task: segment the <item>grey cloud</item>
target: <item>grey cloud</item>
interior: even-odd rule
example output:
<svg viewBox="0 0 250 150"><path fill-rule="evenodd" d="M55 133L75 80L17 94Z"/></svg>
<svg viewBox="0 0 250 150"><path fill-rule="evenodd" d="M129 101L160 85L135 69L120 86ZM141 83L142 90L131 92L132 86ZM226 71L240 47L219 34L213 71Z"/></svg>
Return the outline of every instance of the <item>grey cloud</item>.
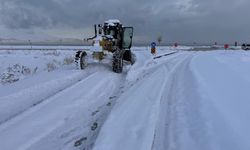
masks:
<svg viewBox="0 0 250 150"><path fill-rule="evenodd" d="M18 28L27 29L35 26L38 27L42 27L47 26L51 24L51 22L50 18L43 14L40 10L33 7L29 7L28 5L17 5L16 3L10 2L2 2L1 5L0 11L0 15L1 23L7 27L7 28L20 29Z"/></svg>
<svg viewBox="0 0 250 150"><path fill-rule="evenodd" d="M160 0L127 0L125 1L119 0L43 0L0 0L0 14L1 24L9 28L21 29L42 28L44 29L49 28L68 27L77 29L86 28L96 23L100 23L110 18L115 18L119 19L125 24L131 25L135 27L135 35L138 37L144 37L149 40L155 40L158 35L162 35L165 42L181 41L186 42L193 42L191 41L203 42L217 40L225 41L246 40L250 37L250 30L248 30L250 23L247 18L248 10L250 3L246 0L211 0L207 1L203 0L168 0L164 1Z"/></svg>
<svg viewBox="0 0 250 150"><path fill-rule="evenodd" d="M174 11L174 0L170 0L169 2L161 4L160 0L150 2L129 0L128 1L106 0L107 1L99 0L76 0L72 1L66 0L58 1L60 0L45 0L41 1L35 0L10 0L5 2L5 5L9 5L14 4L14 8L4 8L0 11L3 13L2 17L7 25L12 25L10 20L14 20L15 17L20 19L15 23L17 23L16 27L18 27L18 23L20 22L20 28L24 27L22 22L28 21L30 19L31 22L40 22L42 26L50 25L48 20L50 20L55 24L67 25L79 27L88 23L92 23L102 21L111 17L119 18L128 22L142 24L140 23L150 22L150 20L156 20L157 17L161 18L162 15L170 17L179 11ZM37 26L37 24L31 23L31 25ZM29 18L24 18L24 16L27 17ZM46 20L45 16L48 17Z"/></svg>

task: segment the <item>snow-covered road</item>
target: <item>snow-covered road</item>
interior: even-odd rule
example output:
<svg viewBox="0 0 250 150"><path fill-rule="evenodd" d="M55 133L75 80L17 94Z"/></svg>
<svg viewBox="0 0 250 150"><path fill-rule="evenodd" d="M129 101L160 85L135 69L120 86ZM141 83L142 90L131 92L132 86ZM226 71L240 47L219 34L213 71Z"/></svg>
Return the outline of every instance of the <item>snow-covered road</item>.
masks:
<svg viewBox="0 0 250 150"><path fill-rule="evenodd" d="M233 150L237 149L246 150L250 148L249 140L250 130L247 128L250 126L249 117L249 101L250 97L249 90L249 76L250 54L242 51L215 51L213 52L205 52L187 53L181 52L153 63L155 70L144 68L145 77L137 83L118 99L121 103L117 103L102 128L95 144L94 150L100 150L104 149L113 150L153 150L184 150L188 149L197 150L203 149L208 150ZM178 56L173 59L171 57Z"/></svg>
<svg viewBox="0 0 250 150"><path fill-rule="evenodd" d="M14 118L5 123L0 126L0 143L1 147L7 150L11 150L15 149L18 150L33 149L32 147L48 136L53 132L60 128L68 128L68 126L64 127L64 125L68 125L68 120L79 119L79 122L88 122L87 115L95 111L99 107L108 103L109 99L117 90L122 80L122 75L117 75L107 70L105 71L97 71L88 75L76 83L64 89L50 97L46 99L40 103L30 108ZM38 148L36 146L35 149L42 149L46 147L46 145ZM23 101L30 100L29 98L25 99L25 97ZM79 126L79 123L76 123L75 126ZM50 86L46 87L50 89ZM35 86L34 89L38 89ZM15 109L11 110L15 112ZM61 132L65 132L62 129ZM53 143L56 145L57 142ZM81 119L82 114L82 121ZM3 136L8 135L10 136Z"/></svg>
<svg viewBox="0 0 250 150"><path fill-rule="evenodd" d="M165 124L168 124L168 114L166 113L168 106L168 101L174 101L176 94L176 92L174 80L178 74L185 73L185 69L193 55L193 53L183 52L179 54L174 54L165 58L160 58L164 60L158 60L146 70L144 70L144 77L136 82L133 86L118 99L119 103L115 106L103 127L97 140L94 150L108 149L109 150L124 150L131 149L129 150L159 149L159 147L166 148L161 144L165 144L166 138L163 132L166 128ZM178 88L182 88L180 84Z"/></svg>
<svg viewBox="0 0 250 150"><path fill-rule="evenodd" d="M73 52L33 52L26 52L17 59L15 63L22 63L22 58L32 57L30 66L26 60L21 64L33 69L38 65L38 71L31 75L18 75L20 81L8 84L0 85L0 150L74 150L83 149L106 150L184 150L188 149L197 150L233 150L237 149L244 150L250 149L249 141L250 137L249 99L250 53L243 51L219 51L197 52L177 50L179 51L171 55L163 56L178 49L163 47L158 51L158 55L163 57L152 56L145 48L134 48L136 63L132 66L125 66L123 74L116 74L112 72L109 65L91 65L84 71L75 70L73 66L69 63L64 64L65 58L72 56ZM2 64L8 64L8 60L15 58L23 52L7 52L0 52ZM56 69L48 72L46 63L47 61L56 63ZM7 69L1 66L0 73Z"/></svg>

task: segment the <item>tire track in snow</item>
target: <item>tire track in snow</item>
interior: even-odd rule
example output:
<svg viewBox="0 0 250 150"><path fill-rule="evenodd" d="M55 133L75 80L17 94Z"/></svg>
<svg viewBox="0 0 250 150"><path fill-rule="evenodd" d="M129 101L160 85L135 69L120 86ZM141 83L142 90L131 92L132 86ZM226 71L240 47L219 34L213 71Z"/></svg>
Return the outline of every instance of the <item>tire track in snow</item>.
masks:
<svg viewBox="0 0 250 150"><path fill-rule="evenodd" d="M181 57L186 57L184 56L188 54L185 52L177 52L177 53L160 58L162 59L154 60L155 59L146 61L144 64L134 64L137 65L143 66L140 68L136 67L136 70L133 68L130 69L126 78L127 80L128 81L132 83L137 81L143 78L152 72L156 71L159 67L164 66L166 66L168 71L170 71L175 64L179 61Z"/></svg>
<svg viewBox="0 0 250 150"><path fill-rule="evenodd" d="M101 130L99 134L95 145L94 150L104 149L113 150L124 150L130 149L130 150L143 148L150 146L154 130L155 123L154 118L157 116L158 112L156 108L159 107L159 103L160 96L162 91L157 88L162 89L164 82L157 80L156 76L162 75L166 71L165 67L161 67L153 73L146 78L140 81L131 88L121 96L109 116ZM139 140L148 141L147 143L142 143L140 144ZM140 89L140 87L145 87L138 93L136 89ZM151 89L151 85L154 84L156 88ZM145 82L148 79L152 79L151 81ZM141 119L133 120L136 118L140 118ZM145 132L143 129L148 130ZM143 105L146 103L148 105ZM122 145L120 144L122 140ZM129 107L129 111L127 110ZM147 96L144 95L147 94Z"/></svg>
<svg viewBox="0 0 250 150"><path fill-rule="evenodd" d="M16 117L21 114L30 109L37 106L38 105L47 100L58 93L63 91L73 86L79 82L83 80L94 73L91 73L85 74L82 72L77 72L79 73L72 74L67 76L60 79L57 79L50 81L37 85L30 87L19 92L14 94L2 97L0 97L0 125L1 125Z"/></svg>
<svg viewBox="0 0 250 150"><path fill-rule="evenodd" d="M158 121L158 117L160 112L161 103L165 90L168 78L168 74L170 74L172 70L176 70L181 63L189 56L182 58L175 56L172 60L176 63L170 68L166 69L171 64L166 65L166 63L157 64L157 66L153 66L148 69L148 74L138 81L126 92L118 99L118 102L115 106L101 130L94 147L94 150L100 150L104 149L113 150L146 150L152 149L155 137L156 139L156 129ZM172 59L166 59L165 62L170 60Z"/></svg>
<svg viewBox="0 0 250 150"><path fill-rule="evenodd" d="M50 145L49 143L38 145L47 139L51 139L48 142L52 140L59 145L57 149L61 149L65 146L63 142L75 137L75 136L80 134L78 132L82 133L82 126L88 125L89 121L85 118L87 114L96 110L99 105L103 105L109 98L117 88L118 85L113 83L118 83L117 80L119 81L121 76L108 71L100 71L92 74L83 80L64 90L51 97L39 105L33 108L28 110L22 114L0 126L0 139L4 138L4 140L0 140L0 144L7 150L17 149L21 150L32 149L48 149L52 148L47 146L56 146L54 144ZM72 131L77 130L73 133L68 135L69 137L65 136L64 139L58 139L58 136L63 133L63 129L68 129ZM11 135L5 137L1 135ZM106 75L106 79L102 77ZM11 136L15 136L15 138L11 138ZM98 95L95 93L99 91ZM19 133L16 136L15 133Z"/></svg>
<svg viewBox="0 0 250 150"><path fill-rule="evenodd" d="M178 74L186 74L185 70L193 56L193 54L189 54L186 56L174 66L168 74L167 76L168 80L167 83L164 88L164 94L162 95L160 109L159 107L160 111L158 118L157 125L155 129L155 134L151 149L152 150L163 150L170 149L169 144L170 140L173 144L174 140L172 142L169 136L171 119L173 119L175 114L171 111L173 111L173 107L175 107L177 102L175 94L179 92L175 90L179 90L176 85L178 81L177 82L176 76L178 76ZM174 126L173 122L171 126Z"/></svg>
<svg viewBox="0 0 250 150"><path fill-rule="evenodd" d="M213 141L209 133L209 127L206 119L202 111L202 105L200 96L197 92L195 79L189 67L190 62L193 58L192 53L187 59L182 62L174 69L169 78L165 93L163 96L158 123L156 130L156 134L154 142L153 150L167 150L165 149L174 150L183 150L190 149L195 150L204 149L208 150L212 149Z"/></svg>

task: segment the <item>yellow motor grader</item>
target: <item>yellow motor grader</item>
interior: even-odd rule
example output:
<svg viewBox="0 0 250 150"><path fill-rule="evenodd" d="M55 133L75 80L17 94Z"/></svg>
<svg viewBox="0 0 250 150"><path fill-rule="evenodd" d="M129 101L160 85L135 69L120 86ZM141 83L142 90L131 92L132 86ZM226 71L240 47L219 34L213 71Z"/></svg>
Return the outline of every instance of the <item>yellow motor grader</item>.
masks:
<svg viewBox="0 0 250 150"><path fill-rule="evenodd" d="M98 61L99 62L109 61L112 65L112 70L117 73L122 73L123 69L123 65L124 61L128 62L132 64L133 64L135 60L131 50L133 34L133 27L125 27L121 24L119 20L113 19L111 20L105 21L104 24L94 25L95 33L95 34L92 38L88 38L87 41L91 40L93 44L92 45L90 49L86 50L77 51L75 57L75 59L76 65L78 69L82 69L86 68L87 64L89 63Z"/></svg>

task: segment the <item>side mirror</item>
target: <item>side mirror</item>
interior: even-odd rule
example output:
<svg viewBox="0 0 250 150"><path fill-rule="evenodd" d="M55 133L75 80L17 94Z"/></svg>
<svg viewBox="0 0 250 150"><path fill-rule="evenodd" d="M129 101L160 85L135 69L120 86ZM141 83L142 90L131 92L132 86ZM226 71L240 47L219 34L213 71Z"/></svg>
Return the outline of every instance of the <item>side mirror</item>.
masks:
<svg viewBox="0 0 250 150"><path fill-rule="evenodd" d="M133 27L123 27L123 31L122 44L122 48L125 49L130 49L132 45L133 31Z"/></svg>

